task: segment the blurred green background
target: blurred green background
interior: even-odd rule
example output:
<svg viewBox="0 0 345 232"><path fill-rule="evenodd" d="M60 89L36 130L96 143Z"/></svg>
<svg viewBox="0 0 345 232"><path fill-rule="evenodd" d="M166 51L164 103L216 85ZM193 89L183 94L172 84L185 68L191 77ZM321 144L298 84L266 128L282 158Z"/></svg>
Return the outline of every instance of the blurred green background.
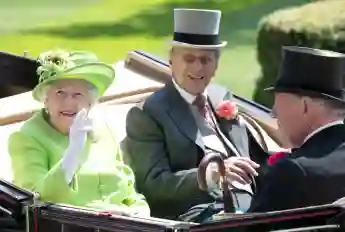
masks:
<svg viewBox="0 0 345 232"><path fill-rule="evenodd" d="M180 7L218 9L222 10L221 38L229 42L221 58L221 62L216 81L227 86L235 92L251 99L256 79L260 73L260 68L256 61L256 33L258 23L261 17L277 9L299 5L310 1L308 0L127 0L123 1L117 0L59 0L55 1L49 0L0 0L0 44L2 50L19 54L27 50L31 56L36 56L44 50L56 47L68 49L89 50L94 52L106 62L113 63L123 58L129 50L142 50L166 58L169 40L173 31L173 8Z"/></svg>

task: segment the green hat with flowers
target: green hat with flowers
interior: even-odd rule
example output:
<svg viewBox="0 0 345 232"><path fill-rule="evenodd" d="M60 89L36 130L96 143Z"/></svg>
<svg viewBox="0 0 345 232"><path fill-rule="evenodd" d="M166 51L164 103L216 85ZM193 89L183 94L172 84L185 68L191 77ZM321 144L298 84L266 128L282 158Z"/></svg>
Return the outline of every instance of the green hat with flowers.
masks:
<svg viewBox="0 0 345 232"><path fill-rule="evenodd" d="M32 90L33 98L39 101L41 98L44 87L54 81L64 79L81 79L86 81L93 85L98 92L99 96L102 96L115 79L115 71L113 67L98 60L97 56L91 52L83 51L68 52L61 50L52 50L43 53L38 57L39 67L37 68L37 72L39 79L39 84Z"/></svg>

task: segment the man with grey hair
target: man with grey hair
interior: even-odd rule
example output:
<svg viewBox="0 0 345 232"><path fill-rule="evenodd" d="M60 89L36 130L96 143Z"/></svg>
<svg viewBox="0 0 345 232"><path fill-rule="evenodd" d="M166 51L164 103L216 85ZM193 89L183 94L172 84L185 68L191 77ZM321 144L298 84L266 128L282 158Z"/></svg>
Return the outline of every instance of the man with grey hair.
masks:
<svg viewBox="0 0 345 232"><path fill-rule="evenodd" d="M198 185L197 174L197 168L205 154L214 153L219 154L226 159L228 179L235 185L233 191L239 203L235 208L245 211L249 205L258 173L260 173L259 166L266 161L267 155L247 130L246 126L238 120L235 114L225 118L216 113L216 109L224 102L232 102L232 95L224 88L210 83L216 72L221 49L227 44L219 39L219 27L221 12L216 10L180 9L175 9L174 14L175 31L170 54L170 63L173 79L163 89L155 93L146 100L130 110L127 117L127 137L124 144L128 154L129 164L134 171L138 190L145 195L150 205L152 215L158 217L175 218L195 205L214 202L210 192L218 187L214 182L219 182L219 175L217 169L210 165L206 173L206 178L209 191L201 190Z"/></svg>
<svg viewBox="0 0 345 232"><path fill-rule="evenodd" d="M292 146L296 148L292 153L277 161L271 167L266 174L261 188L253 197L249 212L263 212L280 210L332 203L345 195L345 126L343 121L345 113L345 92L342 88L345 74L345 55L340 53L303 47L284 47L283 52L283 58L278 79L274 87L267 88L274 91L275 97L273 112L277 117L280 130L286 135Z"/></svg>

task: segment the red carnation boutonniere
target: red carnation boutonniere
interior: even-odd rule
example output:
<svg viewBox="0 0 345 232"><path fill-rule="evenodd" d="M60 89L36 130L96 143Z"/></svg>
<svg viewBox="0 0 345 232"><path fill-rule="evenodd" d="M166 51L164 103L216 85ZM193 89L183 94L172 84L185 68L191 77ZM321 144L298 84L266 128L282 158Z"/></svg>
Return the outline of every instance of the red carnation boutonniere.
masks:
<svg viewBox="0 0 345 232"><path fill-rule="evenodd" d="M273 154L268 158L267 162L269 165L273 165L274 164L279 160L283 158L289 154L290 153L286 152L282 151L283 152L278 152Z"/></svg>
<svg viewBox="0 0 345 232"><path fill-rule="evenodd" d="M219 104L218 108L216 110L217 115L222 118L224 118L228 120L236 119L238 115L238 108L235 102L234 102L227 100Z"/></svg>

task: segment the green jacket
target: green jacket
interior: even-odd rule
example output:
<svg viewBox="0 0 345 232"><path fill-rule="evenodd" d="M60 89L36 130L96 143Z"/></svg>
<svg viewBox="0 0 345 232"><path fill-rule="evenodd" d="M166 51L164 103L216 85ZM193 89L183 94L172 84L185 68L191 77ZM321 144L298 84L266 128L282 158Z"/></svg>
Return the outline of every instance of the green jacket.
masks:
<svg viewBox="0 0 345 232"><path fill-rule="evenodd" d="M11 157L14 183L20 187L39 193L41 200L78 206L100 209L104 211L115 209L127 208L133 213L148 216L150 211L147 203L144 197L135 191L134 182L134 175L131 169L123 163L122 156L120 152L114 136L110 129L104 122L95 126L95 132L92 140L89 138L83 157L85 162L81 164L70 185L66 182L63 169L61 167L61 160L69 141L68 136L63 135L48 124L44 118L42 111L26 121L19 131L15 132L10 136L8 144L10 157Z"/></svg>

